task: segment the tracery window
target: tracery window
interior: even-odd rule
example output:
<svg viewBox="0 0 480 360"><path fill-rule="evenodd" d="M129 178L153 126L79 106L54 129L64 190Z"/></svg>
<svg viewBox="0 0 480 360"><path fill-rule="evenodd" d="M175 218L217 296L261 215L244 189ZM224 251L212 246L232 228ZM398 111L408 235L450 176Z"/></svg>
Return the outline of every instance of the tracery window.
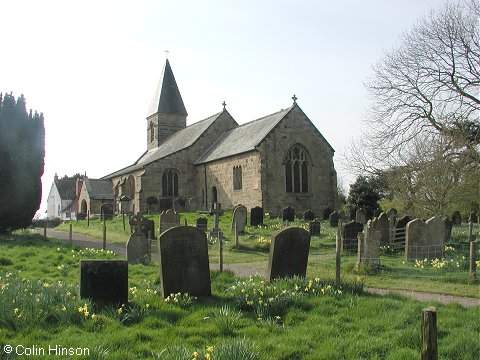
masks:
<svg viewBox="0 0 480 360"><path fill-rule="evenodd" d="M288 193L308 193L308 187L309 183L308 178L308 169L309 167L307 154L305 149L299 145L294 145L289 151L286 156L285 169L286 191Z"/></svg>
<svg viewBox="0 0 480 360"><path fill-rule="evenodd" d="M163 173L162 178L162 195L165 196L178 196L178 190L179 176L178 172L174 169L168 169Z"/></svg>
<svg viewBox="0 0 480 360"><path fill-rule="evenodd" d="M241 190L242 188L242 170L241 166L237 166L233 167L233 189L236 190Z"/></svg>

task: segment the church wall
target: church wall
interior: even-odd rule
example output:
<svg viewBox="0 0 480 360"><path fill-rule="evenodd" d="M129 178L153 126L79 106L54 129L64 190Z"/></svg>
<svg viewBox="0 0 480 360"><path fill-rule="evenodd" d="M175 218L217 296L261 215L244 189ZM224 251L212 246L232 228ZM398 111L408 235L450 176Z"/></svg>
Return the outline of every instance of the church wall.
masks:
<svg viewBox="0 0 480 360"><path fill-rule="evenodd" d="M262 178L263 203L265 211L277 216L281 215L282 209L288 206L293 207L297 215L310 208L318 216L322 216L325 209L329 207L334 209L336 205L336 175L333 162L333 151L324 139L319 135L318 131L301 110L295 106L263 141L258 148L262 156L261 168ZM309 163L314 166L309 167L308 178L309 191L305 193L286 193L285 167L284 163L286 155L290 148L298 143L305 147L310 156Z"/></svg>
<svg viewBox="0 0 480 360"><path fill-rule="evenodd" d="M209 208L212 201L212 188L215 186L217 190L217 201L221 203L223 209L233 209L233 207L241 203L249 209L253 207L262 205L262 195L260 165L260 154L256 151L246 153L237 155L226 159L222 159L209 163L197 166L196 172L196 176L198 180L197 193L198 205L202 208ZM239 190L234 190L233 181L233 168L239 166L242 168L242 188ZM207 207L205 207L205 201L202 201L202 194L207 196L206 203Z"/></svg>

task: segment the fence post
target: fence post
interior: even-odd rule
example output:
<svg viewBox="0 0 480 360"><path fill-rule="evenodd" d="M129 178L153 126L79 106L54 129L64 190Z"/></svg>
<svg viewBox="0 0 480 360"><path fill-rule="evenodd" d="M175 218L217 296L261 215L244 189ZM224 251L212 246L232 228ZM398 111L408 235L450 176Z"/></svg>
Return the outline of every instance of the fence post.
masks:
<svg viewBox="0 0 480 360"><path fill-rule="evenodd" d="M473 237L473 223L471 220L469 223L468 237L470 245L470 265L469 274L471 278L475 279L476 275L476 258L475 254L476 242Z"/></svg>
<svg viewBox="0 0 480 360"><path fill-rule="evenodd" d="M44 233L44 239L47 239L47 227L48 219L45 218L44 221L44 230L43 235Z"/></svg>
<svg viewBox="0 0 480 360"><path fill-rule="evenodd" d="M239 238L237 230L237 224L238 223L234 222L234 226L235 242L235 247L238 247L239 245Z"/></svg>
<svg viewBox="0 0 480 360"><path fill-rule="evenodd" d="M422 341L421 356L421 360L438 360L437 339L436 311L436 307L429 307L422 309L422 320L421 324L422 330Z"/></svg>
<svg viewBox="0 0 480 360"><path fill-rule="evenodd" d="M336 242L336 286L340 286L340 271L341 259L340 255L341 251L341 230L342 224L340 220L337 227Z"/></svg>
<svg viewBox="0 0 480 360"><path fill-rule="evenodd" d="M71 222L69 225L69 244L72 245L73 235L73 225Z"/></svg>
<svg viewBox="0 0 480 360"><path fill-rule="evenodd" d="M107 231L105 222L104 220L103 227L103 244L102 249L105 250L106 250L106 233Z"/></svg>

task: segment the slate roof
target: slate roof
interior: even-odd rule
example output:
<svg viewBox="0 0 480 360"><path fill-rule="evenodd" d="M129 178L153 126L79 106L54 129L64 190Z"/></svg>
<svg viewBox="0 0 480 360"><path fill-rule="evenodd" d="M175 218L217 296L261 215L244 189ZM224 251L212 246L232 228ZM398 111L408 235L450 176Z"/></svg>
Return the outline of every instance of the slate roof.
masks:
<svg viewBox="0 0 480 360"><path fill-rule="evenodd" d="M288 113L295 105L292 105L291 107L252 121L226 132L216 140L198 160L194 163L197 165L239 154L254 150L259 144L272 130Z"/></svg>
<svg viewBox="0 0 480 360"><path fill-rule="evenodd" d="M157 113L188 115L184 104L169 62L167 59L163 70L156 90L147 114L147 118Z"/></svg>
<svg viewBox="0 0 480 360"><path fill-rule="evenodd" d="M134 164L102 178L103 179L110 178L143 168L143 166L184 149L189 147L194 144L197 140L225 110L222 111L203 120L199 121L180 130L175 132L171 135L157 148L146 151Z"/></svg>
<svg viewBox="0 0 480 360"><path fill-rule="evenodd" d="M64 200L74 200L76 196L76 180L72 179L60 179L55 181L55 186L56 186L59 193L61 199Z"/></svg>
<svg viewBox="0 0 480 360"><path fill-rule="evenodd" d="M109 180L96 179L85 178L84 183L90 198L93 199L104 199L109 200L114 199L114 194L112 184L113 183Z"/></svg>

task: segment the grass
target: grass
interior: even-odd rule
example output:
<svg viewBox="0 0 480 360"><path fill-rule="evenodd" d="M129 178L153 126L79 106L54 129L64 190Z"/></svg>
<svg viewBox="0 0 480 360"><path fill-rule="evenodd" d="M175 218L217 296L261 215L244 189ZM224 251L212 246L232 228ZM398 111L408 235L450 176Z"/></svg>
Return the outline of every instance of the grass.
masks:
<svg viewBox="0 0 480 360"><path fill-rule="evenodd" d="M390 289L399 289L474 297L480 297L478 282L472 282L468 274L468 265L464 260L459 268L434 268L427 266L423 268L415 267L415 263L404 263L404 252L386 253L381 256L381 268L374 272L359 272L355 270L356 255L342 254L342 277L350 281L360 277L366 286ZM239 246L236 246L231 232L231 225L232 211L226 211L220 218L220 227L227 239L223 250L224 264L248 264L251 268L261 272L266 270L268 262L271 234L285 225L281 220L265 217L264 226L253 227L247 226L239 238ZM335 261L334 257L336 228L329 227L327 222L321 221L321 235L312 237L307 275L314 277L335 277ZM107 222L107 239L108 243L125 244L128 239L130 232L127 219L127 231L123 230L122 218L119 216ZM456 244L455 253L468 259L468 225L454 226L452 233L452 243ZM86 221L73 222L73 228L75 232L83 233L101 239L103 223L98 220L91 220L89 228ZM185 212L181 214L180 224L184 224L186 218L188 225L195 225L197 217L203 216L207 218L209 228L213 227L213 216L208 214L201 214ZM218 245L214 239L209 239L209 254L210 263L216 265L219 261L219 252ZM292 225L308 229L308 223L297 219ZM62 224L56 229L68 231L70 224ZM158 215L148 215L147 218L153 219L158 228ZM477 257L480 257L479 249Z"/></svg>
<svg viewBox="0 0 480 360"><path fill-rule="evenodd" d="M80 359L339 359L397 359L418 358L420 351L420 309L430 305L437 306L439 359L472 359L480 357L480 345L478 341L480 307L465 309L457 305L443 306L434 302L421 303L398 296L378 297L362 293L362 284L354 281L344 281L341 288L336 288L328 277L283 280L270 284L259 278L237 278L230 272L211 272L213 297L196 299L182 293L180 301L165 301L158 296L158 271L155 265L129 265L129 303L119 308L98 309L88 301L78 299L75 295L78 288L78 261L84 258L115 258L115 254L94 250L85 250L52 240L43 240L41 236L23 233L0 238L0 293L2 313L0 320L0 350L5 345L47 348L56 345L65 348L88 349L89 355L75 356ZM44 359L51 357L46 354L35 358ZM11 358L2 353L1 358Z"/></svg>

